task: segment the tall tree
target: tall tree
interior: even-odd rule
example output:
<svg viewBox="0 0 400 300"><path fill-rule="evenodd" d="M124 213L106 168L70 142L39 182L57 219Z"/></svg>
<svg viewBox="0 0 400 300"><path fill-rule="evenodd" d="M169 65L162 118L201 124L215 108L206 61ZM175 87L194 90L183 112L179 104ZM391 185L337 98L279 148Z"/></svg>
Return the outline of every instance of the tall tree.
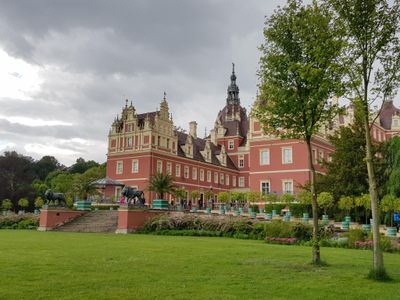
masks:
<svg viewBox="0 0 400 300"><path fill-rule="evenodd" d="M400 141L400 137L393 137L390 141L388 145L386 150L387 172L388 178L387 185L386 189L388 194L398 197L400 197Z"/></svg>
<svg viewBox="0 0 400 300"><path fill-rule="evenodd" d="M57 170L59 170L62 166L54 156L43 156L42 158L34 163L34 169L37 175L38 179L42 180L41 181L45 180L45 179L50 172Z"/></svg>
<svg viewBox="0 0 400 300"><path fill-rule="evenodd" d="M371 207L373 220L373 269L370 273L371 277L377 279L387 278L384 266L382 252L380 248L379 213L377 188L373 163L373 157L370 127L373 122L370 112L370 105L375 101L379 100L383 102L392 99L399 81L400 61L399 29L400 15L400 0L393 0L391 5L385 0L328 0L337 17L336 24L340 24L345 32L346 46L342 54L342 62L346 68L346 72L349 83L349 99L362 102L362 116L366 142L366 162L368 173L369 192L371 196Z"/></svg>
<svg viewBox="0 0 400 300"><path fill-rule="evenodd" d="M94 167L98 167L100 166L99 163L96 162L92 160L86 161L82 158L81 157L76 160L76 163L71 166L68 171L71 173L78 173L82 174L89 169Z"/></svg>
<svg viewBox="0 0 400 300"><path fill-rule="evenodd" d="M323 125L330 121L337 111L337 107L329 104L329 100L332 96L341 94L341 69L336 59L342 50L342 44L339 33L327 8L314 2L310 5L303 5L302 1L290 0L286 6L277 10L266 22L264 31L265 43L261 48L262 56L260 61L261 95L255 115L264 125L266 131L284 138L303 138L307 146L312 200L313 224L313 235L312 262L320 265L320 250L318 232L318 217L317 196L315 188L315 170L312 160L311 142L313 137Z"/></svg>
<svg viewBox="0 0 400 300"><path fill-rule="evenodd" d="M34 160L30 157L21 155L14 151L9 152L5 152L4 155L0 156L0 199L8 198L12 200L15 208L19 199L23 197L28 197L33 199L34 191L31 184L35 177L35 173L33 167Z"/></svg>

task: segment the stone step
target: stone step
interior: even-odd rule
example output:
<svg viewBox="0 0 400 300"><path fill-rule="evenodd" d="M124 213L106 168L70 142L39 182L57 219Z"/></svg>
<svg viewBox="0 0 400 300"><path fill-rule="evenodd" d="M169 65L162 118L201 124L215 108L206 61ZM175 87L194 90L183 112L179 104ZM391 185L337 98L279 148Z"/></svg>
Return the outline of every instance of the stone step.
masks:
<svg viewBox="0 0 400 300"><path fill-rule="evenodd" d="M117 229L118 217L118 211L90 211L79 217L55 229L57 231L80 232L113 232Z"/></svg>

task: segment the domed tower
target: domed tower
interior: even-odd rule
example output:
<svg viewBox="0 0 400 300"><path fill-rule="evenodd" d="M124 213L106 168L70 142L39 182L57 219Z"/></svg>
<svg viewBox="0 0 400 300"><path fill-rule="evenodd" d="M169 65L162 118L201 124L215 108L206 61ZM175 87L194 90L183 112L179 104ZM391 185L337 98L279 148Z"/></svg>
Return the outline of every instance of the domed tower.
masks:
<svg viewBox="0 0 400 300"><path fill-rule="evenodd" d="M211 141L215 144L224 144L228 152L230 152L245 144L248 128L248 123L246 109L240 106L239 88L236 82L235 66L232 62L232 73L230 77L230 84L227 89L226 106L218 113L213 130L211 130Z"/></svg>

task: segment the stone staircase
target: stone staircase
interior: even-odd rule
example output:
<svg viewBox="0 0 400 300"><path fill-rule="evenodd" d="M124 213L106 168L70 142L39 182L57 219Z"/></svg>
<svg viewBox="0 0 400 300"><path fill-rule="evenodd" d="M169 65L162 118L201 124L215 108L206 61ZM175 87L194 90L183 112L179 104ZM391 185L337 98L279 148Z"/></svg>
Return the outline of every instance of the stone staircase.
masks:
<svg viewBox="0 0 400 300"><path fill-rule="evenodd" d="M54 231L73 232L90 232L115 233L117 228L118 218L118 211L100 210L88 212L83 215L72 220L72 221L65 224L54 229Z"/></svg>

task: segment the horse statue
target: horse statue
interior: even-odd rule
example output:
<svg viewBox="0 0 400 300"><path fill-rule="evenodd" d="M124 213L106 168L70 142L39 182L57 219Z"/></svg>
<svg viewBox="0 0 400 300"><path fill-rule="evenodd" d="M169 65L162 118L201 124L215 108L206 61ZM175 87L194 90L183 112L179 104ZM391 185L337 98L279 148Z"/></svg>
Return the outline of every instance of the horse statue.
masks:
<svg viewBox="0 0 400 300"><path fill-rule="evenodd" d="M137 189L125 186L122 191L121 194L123 196L128 200L128 203L132 203L133 205L144 206L145 202L144 194L143 191L137 190Z"/></svg>
<svg viewBox="0 0 400 300"><path fill-rule="evenodd" d="M51 205L49 204L53 201L55 204L55 201L58 201L58 205L63 206L67 206L67 204L63 193L54 193L51 189L47 189L45 193L46 205Z"/></svg>

